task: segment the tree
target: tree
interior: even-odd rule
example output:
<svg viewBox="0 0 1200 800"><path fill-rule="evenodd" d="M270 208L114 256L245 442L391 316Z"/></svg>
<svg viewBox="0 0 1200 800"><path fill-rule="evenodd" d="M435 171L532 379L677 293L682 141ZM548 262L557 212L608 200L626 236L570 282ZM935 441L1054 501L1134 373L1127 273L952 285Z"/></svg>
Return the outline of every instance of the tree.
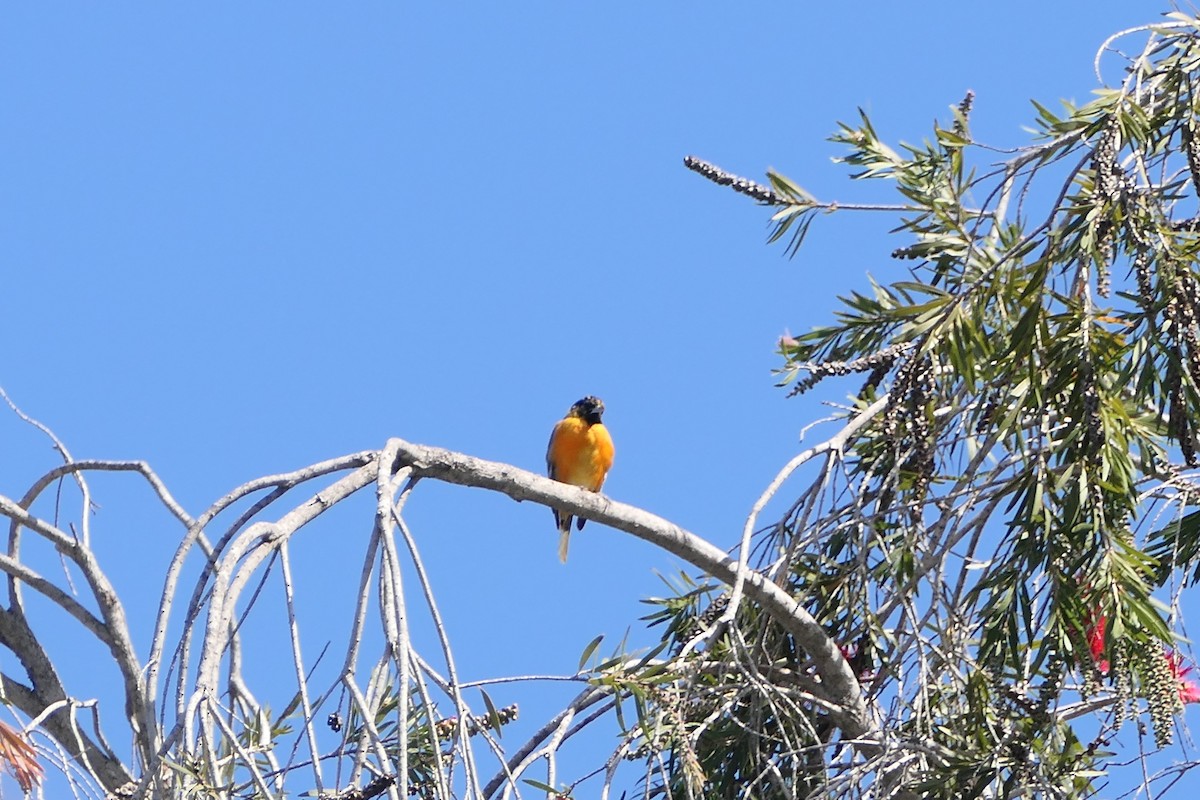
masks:
<svg viewBox="0 0 1200 800"><path fill-rule="evenodd" d="M16 500L0 496L0 513L11 520L0 639L21 665L2 674L4 698L58 747L66 772L83 794L166 797L271 797L310 789L321 796L510 797L524 788L569 796L577 781L557 774L554 755L580 729L615 720L620 745L600 760L601 786L578 789L605 798L622 763L639 762L646 794L690 798L1090 796L1105 788L1119 733L1149 721L1157 749L1170 745L1181 704L1200 699L1176 640L1180 592L1200 578L1200 512L1195 512L1200 354L1200 278L1194 265L1200 241L1200 160L1193 89L1200 77L1200 20L1176 12L1159 25L1122 32L1103 44L1100 55L1123 58L1126 79L1084 106L1056 113L1038 104L1035 142L1006 152L972 139L970 94L924 144L891 148L864 115L835 134L858 178L893 181L901 200L889 206L820 201L780 174L762 186L691 157L686 166L771 208L777 239L795 252L818 215L868 211L892 217L905 277L845 296L830 325L781 341L781 382L798 395L833 377L862 373L831 434L790 461L757 501L731 554L648 512L513 467L401 440L239 486L196 517L185 511L145 463L76 461L56 439L63 462ZM578 696L527 742L506 750L496 735L515 714L483 692L473 706L458 673L404 510L408 498L429 480L457 483L559 508L645 539L695 566L650 618L664 630L657 648L599 659L597 640L581 655ZM139 474L181 528L180 546L166 574L149 657L135 655L126 612L89 543L90 475L104 470ZM336 682L317 687L299 644L303 624L292 595L290 540L306 524L374 490L372 525L355 615ZM137 758L127 764L108 743L97 710L73 700L45 648L26 593L47 599L105 647L122 680L124 721ZM273 569L284 587L295 699L278 713L257 700L241 664L243 641ZM407 557L440 638L438 659L416 648L407 630L415 610L400 564ZM74 481L81 508L74 526L30 510L65 479ZM36 571L27 555L47 544L71 565L58 582ZM12 768L34 781L26 751L0 751ZM1147 793L1192 766L1186 762L1145 778ZM384 633L373 656L364 646L369 613ZM80 575L91 597L81 603L68 583ZM545 781L528 777L544 756L551 766ZM773 501L786 509L774 522L759 521ZM1121 57L1112 47L1134 40L1138 54Z"/></svg>

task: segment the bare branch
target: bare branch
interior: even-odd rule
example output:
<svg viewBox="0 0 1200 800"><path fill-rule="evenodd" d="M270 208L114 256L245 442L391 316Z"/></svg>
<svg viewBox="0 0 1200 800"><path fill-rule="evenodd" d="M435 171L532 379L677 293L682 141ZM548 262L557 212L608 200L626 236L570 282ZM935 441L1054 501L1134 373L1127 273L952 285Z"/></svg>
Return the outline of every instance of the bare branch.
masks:
<svg viewBox="0 0 1200 800"><path fill-rule="evenodd" d="M415 475L501 492L518 501L530 500L622 530L666 550L721 581L732 585L738 577L737 562L710 543L662 518L632 506L501 463L487 461L451 451L398 441L396 467L411 466ZM822 682L824 697L839 710L834 713L847 738L868 739L879 733L873 728L858 682L835 642L831 641L817 621L781 588L756 572L745 576L745 593L790 633L811 657Z"/></svg>

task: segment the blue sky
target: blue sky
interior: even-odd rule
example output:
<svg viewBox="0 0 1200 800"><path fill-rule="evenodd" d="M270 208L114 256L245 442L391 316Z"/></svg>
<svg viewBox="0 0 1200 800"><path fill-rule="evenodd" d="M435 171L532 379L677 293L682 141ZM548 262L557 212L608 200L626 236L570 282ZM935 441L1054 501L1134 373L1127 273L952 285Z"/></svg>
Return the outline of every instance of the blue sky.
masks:
<svg viewBox="0 0 1200 800"><path fill-rule="evenodd" d="M768 213L686 171L681 158L691 153L753 178L775 167L823 199L861 200L879 189L849 184L826 137L861 105L889 140L917 140L972 88L975 135L1001 147L1022 144L1029 100L1089 99L1094 50L1110 32L1156 19L1165 5L1118 2L1020 2L845 5L841 4L399 4L11 5L0 16L0 251L8 298L0 322L0 383L26 411L52 427L78 457L147 460L193 514L246 479L404 438L540 470L550 425L582 394L602 395L618 451L607 492L667 517L721 545L732 544L757 493L798 447L798 431L846 388L795 401L773 386L774 340L826 320L833 296L892 272L890 218L839 216L820 220L796 259L765 245ZM456 642L463 675L574 671L581 648L599 632L618 639L676 564L648 546L594 525L573 538L571 563L559 566L549 511L477 492L422 485L409 513ZM96 537L119 587L143 604L153 598L176 532L130 479L97 479ZM312 581L354 581L370 517L348 515L307 539ZM33 430L0 413L0 493L17 496L55 457Z"/></svg>

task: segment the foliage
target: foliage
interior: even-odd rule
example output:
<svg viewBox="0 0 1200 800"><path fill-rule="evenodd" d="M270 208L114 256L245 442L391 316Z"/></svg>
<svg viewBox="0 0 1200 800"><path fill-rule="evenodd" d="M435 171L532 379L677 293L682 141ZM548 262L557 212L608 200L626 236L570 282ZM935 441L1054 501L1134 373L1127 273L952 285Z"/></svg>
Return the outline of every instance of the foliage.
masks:
<svg viewBox="0 0 1200 800"><path fill-rule="evenodd" d="M823 709L797 698L775 671L804 675L807 655L746 606L693 657L716 664L697 678L680 668L684 705L701 703L735 663L743 678L718 712L688 722L689 748L730 754L706 770L701 796L732 797L751 782L756 797L806 797L812 785L834 794L912 791L927 797L1089 796L1104 784L1104 753L1124 721L1148 706L1159 746L1171 742L1181 677L1174 668L1172 590L1196 579L1200 530L1181 509L1194 501L1200 377L1200 215L1200 143L1197 138L1200 32L1197 20L1176 12L1160 25L1124 34L1145 44L1127 63L1123 85L1099 90L1092 102L1055 113L1036 102L1034 143L1011 152L976 142L970 130L971 94L921 144L888 145L864 112L833 135L855 180L889 181L901 196L897 206L881 207L817 201L784 176L771 174L769 189L690 158L688 166L775 209L773 240L788 237L795 253L816 215L869 209L894 215L904 277L843 296L832 323L781 341L780 383L799 395L830 376L863 374L845 416L867 422L843 451L833 451L779 520L757 532L755 568L785 583L852 658L885 729L900 732L894 750L857 762L831 743ZM686 759L678 759L667 784L679 792L687 785ZM781 730L781 716L805 719L808 730ZM664 607L676 615L672 631L684 625L681 607Z"/></svg>

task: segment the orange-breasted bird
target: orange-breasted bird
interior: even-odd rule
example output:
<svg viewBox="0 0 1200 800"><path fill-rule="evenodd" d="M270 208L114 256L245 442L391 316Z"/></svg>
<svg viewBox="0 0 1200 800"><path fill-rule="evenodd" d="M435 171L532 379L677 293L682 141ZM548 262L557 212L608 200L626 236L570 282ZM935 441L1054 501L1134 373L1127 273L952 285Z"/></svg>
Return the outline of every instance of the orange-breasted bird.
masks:
<svg viewBox="0 0 1200 800"><path fill-rule="evenodd" d="M601 420L605 407L598 397L588 396L573 404L564 418L557 422L551 435L547 451L547 470L550 478L595 492L599 491L613 462L614 446L611 437ZM560 537L558 553L561 561L565 563L567 559L572 514L553 510ZM582 529L586 520L577 519L577 528Z"/></svg>

